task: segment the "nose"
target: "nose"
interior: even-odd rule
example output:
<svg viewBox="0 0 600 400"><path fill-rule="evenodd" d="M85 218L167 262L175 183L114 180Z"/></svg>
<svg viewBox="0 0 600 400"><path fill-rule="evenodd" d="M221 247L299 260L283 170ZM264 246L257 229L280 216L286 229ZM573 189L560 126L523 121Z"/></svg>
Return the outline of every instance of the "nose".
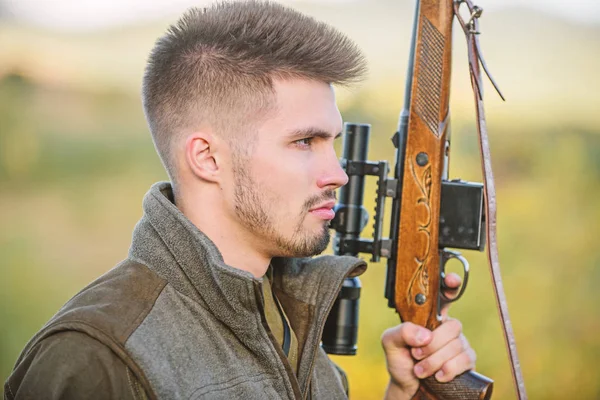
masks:
<svg viewBox="0 0 600 400"><path fill-rule="evenodd" d="M344 170L341 166L334 149L333 148L328 152L327 161L323 170L323 172L317 181L317 186L321 189L325 189L334 190L346 184L349 178Z"/></svg>

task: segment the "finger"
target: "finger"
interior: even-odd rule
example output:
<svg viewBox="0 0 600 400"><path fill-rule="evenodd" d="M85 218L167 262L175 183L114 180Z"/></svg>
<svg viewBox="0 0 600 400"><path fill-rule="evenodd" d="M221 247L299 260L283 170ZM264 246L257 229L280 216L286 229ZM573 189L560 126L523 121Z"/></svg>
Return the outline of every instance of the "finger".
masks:
<svg viewBox="0 0 600 400"><path fill-rule="evenodd" d="M387 329L383 334L381 340L385 351L392 351L398 349L404 349L410 347L418 347L428 345L434 336L431 331L423 327L409 322L405 322L394 327Z"/></svg>
<svg viewBox="0 0 600 400"><path fill-rule="evenodd" d="M450 299L455 298L460 288L462 282L462 278L458 274L454 273L450 273L444 276L443 289L444 295Z"/></svg>
<svg viewBox="0 0 600 400"><path fill-rule="evenodd" d="M444 284L443 293L445 297L452 300L458 295L460 287L461 287L462 279L460 276L454 273L450 273L445 276L444 280ZM448 314L451 303L442 299L442 306L440 312L443 322L448 318Z"/></svg>
<svg viewBox="0 0 600 400"><path fill-rule="evenodd" d="M447 374L452 374L456 375L465 362L469 361L467 357L459 356L463 353L466 353L470 348L467 342L462 336L452 340L440 349L428 357L416 364L414 368L415 375L421 379L432 375L440 371L445 364L451 360L457 358L460 362L455 362L448 366L447 371L443 371L440 375L442 377ZM467 363L466 366L471 365Z"/></svg>
<svg viewBox="0 0 600 400"><path fill-rule="evenodd" d="M475 352L471 347L455 357L447 361L440 370L435 373L435 378L440 382L449 382L457 376L467 371L475 368L476 358Z"/></svg>
<svg viewBox="0 0 600 400"><path fill-rule="evenodd" d="M445 279L444 280L445 286L451 289L458 289L462 283L462 279L458 274L454 273L449 273L445 275Z"/></svg>
<svg viewBox="0 0 600 400"><path fill-rule="evenodd" d="M431 355L453 340L461 336L462 328L462 324L457 319L449 318L432 332L432 339L428 344L414 348L411 351L414 358L418 360L421 360Z"/></svg>

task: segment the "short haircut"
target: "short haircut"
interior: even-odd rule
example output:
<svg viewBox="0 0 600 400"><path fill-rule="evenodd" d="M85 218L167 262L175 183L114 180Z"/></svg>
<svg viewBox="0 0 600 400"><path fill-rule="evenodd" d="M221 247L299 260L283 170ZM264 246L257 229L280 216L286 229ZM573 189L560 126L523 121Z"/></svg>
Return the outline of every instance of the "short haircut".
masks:
<svg viewBox="0 0 600 400"><path fill-rule="evenodd" d="M217 134L226 138L234 132L249 131L242 128L271 106L273 99L273 79L302 78L319 81L329 84L344 85L360 80L366 71L366 62L362 53L350 39L332 27L280 4L253 0L216 3L208 8L191 8L158 39L149 57L143 80L142 95L144 110L157 151L174 185L176 184L176 165L171 149L172 138L180 132L196 129L202 124L211 126Z"/></svg>

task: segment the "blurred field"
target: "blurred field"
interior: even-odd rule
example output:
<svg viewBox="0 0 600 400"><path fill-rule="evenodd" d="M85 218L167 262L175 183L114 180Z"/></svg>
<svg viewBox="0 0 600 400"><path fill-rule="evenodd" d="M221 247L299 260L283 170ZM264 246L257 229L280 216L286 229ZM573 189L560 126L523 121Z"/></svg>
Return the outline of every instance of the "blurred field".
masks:
<svg viewBox="0 0 600 400"><path fill-rule="evenodd" d="M132 229L141 214L141 198L152 183L166 178L147 132L138 94L145 57L155 39L166 27L166 21L147 26L136 26L76 35L7 24L0 25L0 278L0 379L3 383L25 343L57 309L77 291L126 256ZM532 399L600 399L596 361L600 356L600 290L600 254L597 243L600 233L600 80L595 76L600 66L600 27L574 24L524 10L483 14L483 52L508 101L504 103L486 86L488 121L498 194L500 248L504 282L528 390ZM345 121L372 123L371 159L394 159L390 142L402 101L412 11L409 4L385 1L326 6L296 3L296 7L339 27L353 37L368 55L372 67L369 79L358 88L339 91L340 103ZM467 254L473 267L469 289L462 300L453 307L452 314L462 320L467 335L478 354L478 370L496 380L496 400L513 398L508 364L484 255ZM381 399L387 380L379 338L384 329L398 323L396 315L386 307L383 297L384 264L373 264L364 276L358 357L336 358L349 374L353 399ZM476 181L481 180L464 43L456 30L452 96L453 134L451 176ZM366 195L368 209L372 209L373 184Z"/></svg>

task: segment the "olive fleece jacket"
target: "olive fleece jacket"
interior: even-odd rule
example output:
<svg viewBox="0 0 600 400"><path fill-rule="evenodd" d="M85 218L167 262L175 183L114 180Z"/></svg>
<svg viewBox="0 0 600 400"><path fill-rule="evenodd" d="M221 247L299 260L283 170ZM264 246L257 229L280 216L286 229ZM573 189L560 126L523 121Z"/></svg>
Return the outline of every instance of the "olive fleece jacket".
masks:
<svg viewBox="0 0 600 400"><path fill-rule="evenodd" d="M152 186L143 201L144 215L135 228L128 258L73 297L26 345L4 387L6 399L200 399L341 399L347 397L347 383L344 373L332 363L320 346L320 339L325 321L346 276L359 276L366 268L365 261L352 257L324 256L312 258L273 258L273 288L299 341L299 362L296 376L266 322L261 278L255 278L249 273L226 265L214 243L194 226L174 205L170 183L162 182Z"/></svg>

